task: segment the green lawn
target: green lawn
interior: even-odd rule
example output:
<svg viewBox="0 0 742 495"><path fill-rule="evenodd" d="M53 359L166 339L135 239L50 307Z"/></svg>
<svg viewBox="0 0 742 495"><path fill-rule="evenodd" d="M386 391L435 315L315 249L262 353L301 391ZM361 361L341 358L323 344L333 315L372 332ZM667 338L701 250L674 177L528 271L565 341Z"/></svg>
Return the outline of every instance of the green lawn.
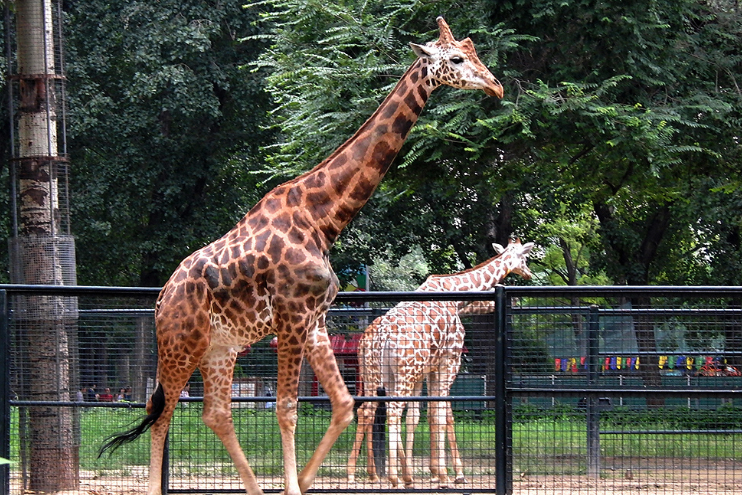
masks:
<svg viewBox="0 0 742 495"><path fill-rule="evenodd" d="M556 465L564 464L564 471L584 472L587 451L585 418L579 414L549 414L548 410L529 419L520 418L513 426L513 450L516 468L526 465L529 472L553 472ZM601 435L600 450L602 457L637 457L652 458L742 460L742 434L655 434L629 433ZM149 462L149 435L145 434L140 439L98 459L97 452L106 437L126 429L144 413L142 409L85 408L80 414L80 469L102 472L120 470L122 466L143 466ZM169 448L171 467L193 474L220 471L226 474L233 474L232 463L220 442L200 419L200 403L192 403L185 407L179 407L171 427ZM280 434L274 412L270 410L245 408L233 410L237 434L252 466L261 474L280 474L282 470ZM495 428L491 417L480 420L465 415L457 419L456 427L458 444L467 463L484 467L494 463ZM303 465L314 450L329 423L330 412L304 403L300 411L296 437L298 463ZM693 425L678 424L678 414L664 416L660 413L632 415L612 414L601 422L601 429L623 429L627 431L675 430ZM326 476L344 476L348 454L353 444L355 428L354 422L340 438L324 463L320 474ZM415 456L429 456L429 430L423 413L415 438ZM714 411L686 411L684 416L692 420L697 415L719 415ZM11 459L18 459L18 440L15 434L11 442ZM13 410L12 431L17 432L18 410ZM630 421L619 424L616 419L630 417ZM365 452L359 460L359 466L363 465Z"/></svg>

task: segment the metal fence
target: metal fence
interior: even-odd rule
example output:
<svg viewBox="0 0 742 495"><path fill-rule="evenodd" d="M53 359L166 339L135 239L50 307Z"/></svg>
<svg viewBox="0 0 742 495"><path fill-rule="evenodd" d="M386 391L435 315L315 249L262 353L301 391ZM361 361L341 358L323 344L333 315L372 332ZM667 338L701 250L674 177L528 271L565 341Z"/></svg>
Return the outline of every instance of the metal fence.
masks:
<svg viewBox="0 0 742 495"><path fill-rule="evenodd" d="M365 443L358 457L355 479L349 483L347 466L358 426L353 422L325 460L311 491L332 493L436 492L441 490L431 478L431 426L424 411L440 401L450 402L465 484L450 484L446 491L466 493L493 492L502 494L705 493L742 493L742 287L499 287L491 293L340 293L327 321L338 364L357 406L380 399L365 397L357 353L360 337L371 322L402 301L462 300L487 309L460 316L465 330L460 368L448 397L427 394L428 383L406 399L410 418L417 404L422 410L408 460L414 483L396 488L369 479ZM59 491L110 494L146 491L149 442L144 438L99 459L96 451L107 436L124 429L142 415L144 402L154 387L156 359L153 312L156 289L0 286L0 373L0 457L10 458L11 466L0 466L0 493ZM273 410L277 364L271 337L245 348L238 359L233 386L233 417L243 447L264 491L281 492L283 479L280 437ZM164 486L169 493L238 493L244 490L225 450L200 419L202 383L196 372L171 424ZM329 406L309 366L302 369L297 447L299 466L306 462L329 423ZM446 456L453 479L453 453Z"/></svg>

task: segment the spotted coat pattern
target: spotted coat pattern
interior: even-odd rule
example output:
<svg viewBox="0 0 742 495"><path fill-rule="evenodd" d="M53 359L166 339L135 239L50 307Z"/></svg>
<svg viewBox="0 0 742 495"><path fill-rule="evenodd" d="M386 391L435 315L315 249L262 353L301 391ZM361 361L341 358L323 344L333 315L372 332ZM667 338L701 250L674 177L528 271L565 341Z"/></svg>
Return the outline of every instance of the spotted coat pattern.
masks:
<svg viewBox="0 0 742 495"><path fill-rule="evenodd" d="M200 369L204 385L203 421L218 435L231 457L249 495L263 494L235 435L230 406L230 391L237 352L271 333L278 337L278 366L276 412L282 438L286 495L298 495L308 490L324 457L353 417L353 401L339 373L325 328L325 315L338 290L338 281L328 261L328 253L338 236L374 192L401 147L431 93L441 83L467 89L479 89L502 98L502 86L479 60L470 41L456 42L443 18L439 18L440 40L421 48L413 47L419 56L377 110L348 141L312 170L275 188L257 203L235 227L219 239L190 255L180 264L162 290L156 305L158 356L158 381L164 393L165 408L152 426L149 495L160 495L163 448L169 424L181 391L196 368ZM294 434L297 421L297 400L300 365L305 356L332 402L333 413L330 426L303 470L297 474ZM155 408L150 398L148 412ZM459 82L457 73L467 80Z"/></svg>
<svg viewBox="0 0 742 495"><path fill-rule="evenodd" d="M378 387L383 386L388 396L420 396L424 379L428 381L428 394L432 396L447 396L459 370L464 342L465 329L459 315L491 312L495 308L491 302L437 301L401 302L385 315L376 319L365 331L358 348L359 368L364 388L364 395L375 396ZM511 272L530 280L531 273L527 265L527 257L534 243L521 244L519 240L510 243L506 249L495 245L500 254L471 269L451 275L432 275L416 291L476 291L489 290L504 279ZM455 436L453 418L450 403L432 402L427 405L431 432L431 455L430 468L433 482L437 482L442 489L449 483L445 460L445 433L448 437L456 483L465 483L465 478ZM387 418L389 429L389 480L393 487L397 486L398 459L401 464L403 481L409 487L413 482L408 462L411 458L415 429L419 420L419 402L408 403L405 450L401 450L401 415L406 403L398 401L388 403ZM370 434L377 402L364 402L358 409L358 424L355 443L349 458L347 472L349 481L354 481L356 460L365 436L367 437L368 473L371 480L378 480L371 450Z"/></svg>

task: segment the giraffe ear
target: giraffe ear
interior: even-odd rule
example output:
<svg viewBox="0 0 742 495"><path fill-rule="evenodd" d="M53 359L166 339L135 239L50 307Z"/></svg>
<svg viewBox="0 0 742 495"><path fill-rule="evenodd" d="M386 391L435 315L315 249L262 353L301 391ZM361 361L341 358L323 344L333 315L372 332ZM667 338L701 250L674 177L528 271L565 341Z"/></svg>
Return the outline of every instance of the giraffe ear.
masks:
<svg viewBox="0 0 742 495"><path fill-rule="evenodd" d="M523 245L522 250L523 255L527 255L531 251L534 246L534 242L530 242Z"/></svg>
<svg viewBox="0 0 742 495"><path fill-rule="evenodd" d="M495 243L493 243L492 246L496 252L498 254L502 254L505 250L505 249L502 245Z"/></svg>
<svg viewBox="0 0 742 495"><path fill-rule="evenodd" d="M418 57L429 57L434 55L435 49L431 47L425 45L421 45L413 43L410 43L411 48Z"/></svg>

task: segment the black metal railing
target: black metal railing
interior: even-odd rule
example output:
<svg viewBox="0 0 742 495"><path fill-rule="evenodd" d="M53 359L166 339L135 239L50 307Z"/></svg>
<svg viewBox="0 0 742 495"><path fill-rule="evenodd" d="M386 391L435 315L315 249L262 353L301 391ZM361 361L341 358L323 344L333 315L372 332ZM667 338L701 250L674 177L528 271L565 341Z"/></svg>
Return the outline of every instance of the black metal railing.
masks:
<svg viewBox="0 0 742 495"><path fill-rule="evenodd" d="M731 442L729 449L703 449L705 471L714 465L725 486L742 486L742 425L735 419L742 410L742 378L732 370L742 369L742 287L497 287L494 292L442 293L355 292L339 294L328 319L328 328L350 341L373 320L399 301L495 300L496 313L466 318L466 356L461 373L475 377L476 393L464 389L444 398L418 394L403 400L412 403L452 401L457 421L469 484L449 487L450 492L516 494L532 475L547 494L551 483L576 484L587 478L594 484L633 482L643 475L670 480L682 493L694 490L686 476L675 475L685 467L658 473L640 444L651 438L664 461L678 460L675 447L661 443L681 436L686 442ZM86 428L126 423L140 414L154 383L154 303L158 289L107 287L0 286L0 457L10 458L15 464L0 466L0 495L29 490L32 409L59 408L74 411L72 440L80 486L88 477L132 488L142 476L131 476L146 454L146 446L117 463L132 463L122 470L85 457L93 451ZM91 382L120 386L138 380L129 402L86 402L38 399L33 388L33 341L33 319L50 317L32 314L33 307L18 302L36 296L74 298L62 318L70 317L69 346L64 355L67 395ZM218 446L194 444L203 440L194 418L202 402L199 378L195 376L191 396L182 399L183 408L171 431L169 462L164 465L170 493L236 493L244 491ZM241 431L264 434L273 428L271 422L256 423L275 400L275 354L268 341L256 343L238 362L234 402L236 422ZM354 485L343 482L344 461L351 439L338 442L339 457L328 459L312 490L327 493L438 492L438 486L422 481L407 489L363 482ZM301 416L312 418L319 432L328 402L308 371L300 390ZM256 458L267 493L280 492L280 469L268 457L280 450L280 442L266 435L267 453ZM349 387L357 387L357 361L351 348L335 352ZM416 479L424 479L426 447L422 441L415 443ZM704 366L718 362L729 368L729 375L705 376ZM356 402L383 400L355 393ZM306 445L316 444L311 430L307 435ZM185 449L209 451L206 455L194 455ZM669 356L684 364L661 363ZM612 478L620 470L625 480Z"/></svg>

